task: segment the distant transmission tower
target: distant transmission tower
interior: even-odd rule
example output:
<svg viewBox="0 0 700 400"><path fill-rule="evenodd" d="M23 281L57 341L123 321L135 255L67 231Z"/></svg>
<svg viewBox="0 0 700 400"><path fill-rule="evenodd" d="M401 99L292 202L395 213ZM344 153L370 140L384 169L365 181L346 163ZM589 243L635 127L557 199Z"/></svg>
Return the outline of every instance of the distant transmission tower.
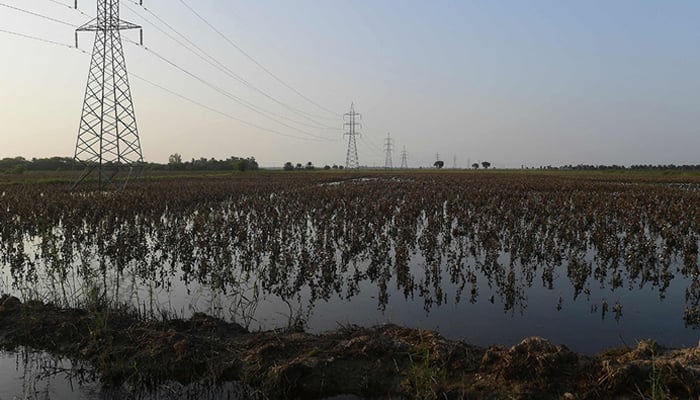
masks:
<svg viewBox="0 0 700 400"><path fill-rule="evenodd" d="M458 168L457 165L457 157L455 154L453 157L453 169L457 169Z"/></svg>
<svg viewBox="0 0 700 400"><path fill-rule="evenodd" d="M406 150L406 147L404 146L402 151L401 154L401 168L403 169L407 169L408 167L408 154Z"/></svg>
<svg viewBox="0 0 700 400"><path fill-rule="evenodd" d="M388 133L385 142L384 148L386 153L385 164L385 169L393 169L392 155L393 147L393 142L390 136L390 133Z"/></svg>
<svg viewBox="0 0 700 400"><path fill-rule="evenodd" d="M120 31L130 29L141 29L140 26L119 19L119 0L97 0L97 17L76 30L76 48L78 32L90 31L96 32L75 153L75 160L85 165L85 171L74 187L84 180L93 172L97 173L98 186L101 190L113 185L123 187L127 182L135 167L143 163L143 159L129 84ZM126 172L126 176L120 177L120 172Z"/></svg>
<svg viewBox="0 0 700 400"><path fill-rule="evenodd" d="M346 169L359 169L359 162L357 150L356 137L360 135L359 130L361 128L361 124L357 121L361 121L361 114L355 112L354 107L354 103L352 103L350 112L343 115L346 121L343 126L348 128L347 132L343 135L348 136L348 146L346 160Z"/></svg>

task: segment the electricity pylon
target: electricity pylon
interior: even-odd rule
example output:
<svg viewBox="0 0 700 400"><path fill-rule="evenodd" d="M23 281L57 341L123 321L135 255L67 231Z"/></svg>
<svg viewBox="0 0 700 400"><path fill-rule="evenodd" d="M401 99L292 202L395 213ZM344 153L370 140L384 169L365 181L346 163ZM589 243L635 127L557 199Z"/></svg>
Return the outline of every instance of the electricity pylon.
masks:
<svg viewBox="0 0 700 400"><path fill-rule="evenodd" d="M390 133L387 133L387 137L385 141L384 148L386 153L385 164L385 169L392 169L393 167L392 156L393 146L393 142L390 136Z"/></svg>
<svg viewBox="0 0 700 400"><path fill-rule="evenodd" d="M97 17L76 29L76 48L78 32L90 31L96 32L74 158L85 166L85 171L79 180L75 183L74 188L96 170L99 191L112 186L124 188L135 168L143 163L143 159L129 84L120 31L130 29L141 29L140 26L119 19L119 0L97 0ZM120 172L125 172L125 176L120 178Z"/></svg>
<svg viewBox="0 0 700 400"><path fill-rule="evenodd" d="M346 160L346 169L359 169L359 162L357 150L356 137L361 135L357 129L361 129L361 124L357 121L361 120L361 114L355 112L354 105L354 101L351 105L351 109L349 113L344 114L344 118L347 122L344 123L344 127L348 127L348 131L343 135L348 136L348 146Z"/></svg>
<svg viewBox="0 0 700 400"><path fill-rule="evenodd" d="M408 167L408 154L404 145L401 154L401 168L403 169L407 169Z"/></svg>

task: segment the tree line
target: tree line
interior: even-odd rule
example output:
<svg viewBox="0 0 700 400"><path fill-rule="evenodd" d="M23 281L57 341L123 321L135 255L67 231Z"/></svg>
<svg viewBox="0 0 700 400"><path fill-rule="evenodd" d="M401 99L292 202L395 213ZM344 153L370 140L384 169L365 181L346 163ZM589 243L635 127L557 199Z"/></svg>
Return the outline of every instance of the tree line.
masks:
<svg viewBox="0 0 700 400"><path fill-rule="evenodd" d="M160 170L193 171L224 171L228 170L247 171L258 170L259 166L254 157L245 158L233 156L223 160L218 160L214 158L207 159L203 157L198 159L193 158L189 161L183 161L182 156L176 153L169 156L168 164L161 164L151 163L147 164L147 169Z"/></svg>
<svg viewBox="0 0 700 400"><path fill-rule="evenodd" d="M305 164L297 163L296 165L291 162L286 162L283 167L284 171L314 170L318 168L310 161ZM337 165L335 164L331 166L326 164L323 168L325 170L341 170L345 168L341 165Z"/></svg>
<svg viewBox="0 0 700 400"><path fill-rule="evenodd" d="M260 169L254 157L250 157L246 158L233 156L223 160L218 160L214 158L201 158L197 159L193 158L189 161L183 161L181 156L177 153L170 156L167 164L150 162L143 164L146 170L155 170L162 171L166 170L179 171L247 171ZM82 170L85 165L75 160L71 157L60 157L38 158L27 159L23 157L8 157L0 159L0 173L11 174L20 174L26 171L59 171Z"/></svg>

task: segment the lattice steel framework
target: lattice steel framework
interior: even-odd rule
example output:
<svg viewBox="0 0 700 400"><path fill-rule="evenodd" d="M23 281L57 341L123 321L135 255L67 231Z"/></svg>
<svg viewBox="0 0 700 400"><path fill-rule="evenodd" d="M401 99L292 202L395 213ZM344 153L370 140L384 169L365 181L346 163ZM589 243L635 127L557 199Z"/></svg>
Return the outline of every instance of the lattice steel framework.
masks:
<svg viewBox="0 0 700 400"><path fill-rule="evenodd" d="M401 154L401 168L403 169L407 169L408 167L408 152L406 151L406 147L404 146L402 151Z"/></svg>
<svg viewBox="0 0 700 400"><path fill-rule="evenodd" d="M393 151L393 142L390 136L390 133L387 133L387 137L385 140L384 149L386 154L385 161L385 169L393 169L392 153Z"/></svg>
<svg viewBox="0 0 700 400"><path fill-rule="evenodd" d="M120 31L130 29L141 29L140 26L119 19L119 0L97 0L97 17L76 30L76 47L78 32L85 31L96 32L75 153L75 160L84 164L86 169L76 186L92 173L97 172L98 186L100 190L113 186L124 187L136 167L143 163L143 159L129 83ZM126 172L126 176L120 177L120 172Z"/></svg>
<svg viewBox="0 0 700 400"><path fill-rule="evenodd" d="M343 135L348 136L348 144L346 160L346 169L359 169L359 162L357 149L356 136L360 136L358 129L361 129L361 124L357 121L361 121L361 114L355 112L354 103L352 103L350 112L343 115L346 121L343 126L348 128L348 131Z"/></svg>

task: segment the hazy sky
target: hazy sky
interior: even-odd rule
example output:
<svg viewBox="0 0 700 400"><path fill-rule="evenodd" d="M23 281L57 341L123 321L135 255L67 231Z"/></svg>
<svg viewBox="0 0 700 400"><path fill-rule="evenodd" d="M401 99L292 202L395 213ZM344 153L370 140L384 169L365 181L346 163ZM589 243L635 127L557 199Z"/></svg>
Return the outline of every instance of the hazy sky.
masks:
<svg viewBox="0 0 700 400"><path fill-rule="evenodd" d="M700 3L696 1L596 0L576 1L528 1L300 0L290 1L184 0L224 35L286 83L333 113L321 109L279 83L195 16L178 0L143 0L150 13L128 0L122 0L122 18L144 26L145 46L212 85L276 115L287 127L251 111L136 45L124 43L129 72L229 116L210 111L132 76L131 86L145 159L162 163L176 151L186 159L204 157L255 156L263 166L280 166L286 161L344 165L347 143L343 136L341 115L354 103L364 120L363 136L358 142L360 164L384 165L383 141L389 131L395 142L394 165L400 165L399 151L406 145L411 166L432 165L438 152L449 167L456 155L459 167L484 159L503 167L573 164L700 163ZM28 157L73 156L90 58L81 52L0 32L0 75L0 157L21 155ZM0 30L22 33L72 45L75 28L12 10L4 5L18 7L78 25L95 16L96 0L80 0L79 7L89 17L67 7L73 0L0 0ZM240 77L285 105L281 105L221 72L159 31L154 24L188 46L187 42L170 31L154 14ZM93 34L80 33L80 48L91 53ZM126 31L123 37L138 41L137 31ZM239 118L267 129L254 128L229 117ZM299 137L290 138L271 131Z"/></svg>

